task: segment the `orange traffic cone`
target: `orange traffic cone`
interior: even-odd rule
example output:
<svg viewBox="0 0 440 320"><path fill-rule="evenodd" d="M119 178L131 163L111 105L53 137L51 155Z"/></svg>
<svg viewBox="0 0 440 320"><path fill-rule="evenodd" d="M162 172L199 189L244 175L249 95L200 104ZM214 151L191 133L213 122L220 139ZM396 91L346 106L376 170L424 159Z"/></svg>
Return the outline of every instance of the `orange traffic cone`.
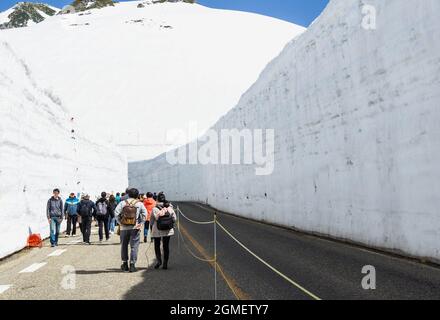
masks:
<svg viewBox="0 0 440 320"><path fill-rule="evenodd" d="M32 248L37 247L42 248L43 244L42 239L40 234L33 234L30 228L29 229L29 234L27 242L27 246L30 248Z"/></svg>

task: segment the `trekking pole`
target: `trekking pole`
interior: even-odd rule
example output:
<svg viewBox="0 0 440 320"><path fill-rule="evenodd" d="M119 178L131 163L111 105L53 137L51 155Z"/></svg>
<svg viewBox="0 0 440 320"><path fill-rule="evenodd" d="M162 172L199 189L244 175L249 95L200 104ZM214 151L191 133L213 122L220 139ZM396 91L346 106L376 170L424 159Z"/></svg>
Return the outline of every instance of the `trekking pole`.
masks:
<svg viewBox="0 0 440 320"><path fill-rule="evenodd" d="M215 273L215 300L217 300L217 214L215 211L214 216L214 259L215 269L214 267Z"/></svg>

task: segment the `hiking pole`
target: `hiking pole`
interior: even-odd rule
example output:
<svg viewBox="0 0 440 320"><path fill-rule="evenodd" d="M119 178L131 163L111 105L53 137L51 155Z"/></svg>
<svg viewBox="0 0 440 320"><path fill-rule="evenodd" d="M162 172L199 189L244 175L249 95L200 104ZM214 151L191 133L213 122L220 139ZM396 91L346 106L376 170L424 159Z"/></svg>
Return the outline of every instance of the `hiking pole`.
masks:
<svg viewBox="0 0 440 320"><path fill-rule="evenodd" d="M213 300L217 300L217 214L218 213L214 212L214 261L215 267L214 269L215 273L214 277L215 281L215 299Z"/></svg>

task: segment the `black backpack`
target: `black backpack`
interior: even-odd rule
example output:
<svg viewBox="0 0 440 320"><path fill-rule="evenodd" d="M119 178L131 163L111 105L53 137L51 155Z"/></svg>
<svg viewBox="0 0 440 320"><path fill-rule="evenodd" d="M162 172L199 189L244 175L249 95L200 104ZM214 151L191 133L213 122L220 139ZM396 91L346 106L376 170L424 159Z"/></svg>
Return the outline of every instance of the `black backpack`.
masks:
<svg viewBox="0 0 440 320"><path fill-rule="evenodd" d="M168 231L174 228L174 221L172 216L167 209L167 214L163 216L158 218L157 222L157 226L158 230L163 231Z"/></svg>
<svg viewBox="0 0 440 320"><path fill-rule="evenodd" d="M79 214L83 217L85 217L90 215L90 209L89 202L82 202L80 203Z"/></svg>

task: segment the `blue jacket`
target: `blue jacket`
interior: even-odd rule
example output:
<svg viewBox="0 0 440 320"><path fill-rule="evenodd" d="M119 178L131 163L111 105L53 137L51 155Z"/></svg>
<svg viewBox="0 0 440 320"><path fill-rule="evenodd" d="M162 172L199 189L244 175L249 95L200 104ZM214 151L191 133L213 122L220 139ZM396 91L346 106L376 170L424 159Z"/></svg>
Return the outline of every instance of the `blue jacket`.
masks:
<svg viewBox="0 0 440 320"><path fill-rule="evenodd" d="M75 198L71 198L69 197L65 202L64 208L64 212L70 216L76 216L77 214L77 209L79 202L80 202L78 198L74 197Z"/></svg>

